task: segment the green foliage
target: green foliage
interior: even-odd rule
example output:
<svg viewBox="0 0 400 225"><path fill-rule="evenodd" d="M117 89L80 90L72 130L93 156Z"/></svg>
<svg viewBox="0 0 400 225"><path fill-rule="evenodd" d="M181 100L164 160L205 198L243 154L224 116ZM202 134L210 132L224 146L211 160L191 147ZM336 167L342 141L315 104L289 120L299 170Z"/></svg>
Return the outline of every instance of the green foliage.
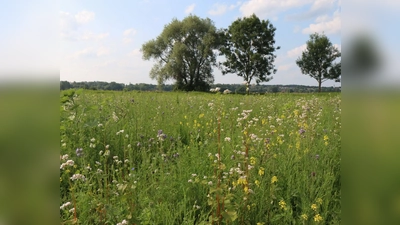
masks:
<svg viewBox="0 0 400 225"><path fill-rule="evenodd" d="M213 83L214 79L212 72L212 67L216 62L216 58L213 50L217 48L218 44L217 32L213 22L209 19L202 19L194 15L190 15L181 21L173 18L172 22L165 26L163 32L155 39L149 41L142 45L143 58L146 60L155 59L156 63L153 67L150 73L151 78L157 80L158 84L162 85L165 81L170 79L175 80L176 89L181 90L190 91L194 90L199 91L205 91L209 89L209 84Z"/></svg>
<svg viewBox="0 0 400 225"><path fill-rule="evenodd" d="M266 82L272 79L272 74L276 73L274 62L276 55L274 55L275 50L279 49L281 47L274 47L275 41L274 37L276 28L267 20L260 20L254 13L252 16L238 19L231 24L228 29L224 30L221 36L224 41L224 45L220 49L221 55L225 55L226 61L221 64L223 74L231 73L235 73L240 76L249 84L254 78L257 83Z"/></svg>
<svg viewBox="0 0 400 225"><path fill-rule="evenodd" d="M117 224L125 220L129 224L213 224L275 224L317 224L313 219L321 217L320 224L341 224L340 148L341 144L341 105L340 94L300 94L232 95L214 95L196 92L182 93L121 92L81 90L77 94L72 91L62 92L60 99L70 95L72 101L61 101L60 129L61 139L60 194L60 218L63 224ZM78 174L83 175L85 179L71 180ZM81 147L83 155L76 154ZM68 160L72 160L74 165L68 164Z"/></svg>
<svg viewBox="0 0 400 225"><path fill-rule="evenodd" d="M332 79L340 82L341 70L341 63L335 62L337 58L341 57L341 54L337 48L333 46L329 39L323 34L314 33L310 35L310 39L307 43L307 48L302 54L302 56L297 59L296 63L300 68L302 73L308 75L313 78L317 80L319 87L319 92L321 92L321 83L327 80Z"/></svg>

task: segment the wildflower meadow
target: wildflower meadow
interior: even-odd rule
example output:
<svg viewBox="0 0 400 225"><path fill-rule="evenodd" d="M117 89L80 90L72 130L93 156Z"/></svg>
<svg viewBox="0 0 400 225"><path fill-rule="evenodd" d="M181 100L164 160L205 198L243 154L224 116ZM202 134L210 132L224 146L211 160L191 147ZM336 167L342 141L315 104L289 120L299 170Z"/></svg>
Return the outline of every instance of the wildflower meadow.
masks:
<svg viewBox="0 0 400 225"><path fill-rule="evenodd" d="M60 91L60 149L60 218L62 224L137 224L252 224L256 225L279 224L341 224L341 183L340 178L341 150L341 93L305 94L285 93L257 95L245 95L214 93L180 92L130 92L75 90Z"/></svg>

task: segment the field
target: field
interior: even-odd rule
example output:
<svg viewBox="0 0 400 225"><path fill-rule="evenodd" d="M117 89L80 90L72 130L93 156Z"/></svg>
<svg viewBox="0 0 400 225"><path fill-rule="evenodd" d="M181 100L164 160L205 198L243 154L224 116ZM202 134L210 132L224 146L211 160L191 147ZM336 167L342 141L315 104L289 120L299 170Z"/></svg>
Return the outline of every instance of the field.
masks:
<svg viewBox="0 0 400 225"><path fill-rule="evenodd" d="M340 180L341 148L341 97L339 93L317 94L300 94L232 95L197 93L111 92L69 90L61 92L60 121L61 148L60 161L60 218L63 224L250 224L341 224L341 184Z"/></svg>

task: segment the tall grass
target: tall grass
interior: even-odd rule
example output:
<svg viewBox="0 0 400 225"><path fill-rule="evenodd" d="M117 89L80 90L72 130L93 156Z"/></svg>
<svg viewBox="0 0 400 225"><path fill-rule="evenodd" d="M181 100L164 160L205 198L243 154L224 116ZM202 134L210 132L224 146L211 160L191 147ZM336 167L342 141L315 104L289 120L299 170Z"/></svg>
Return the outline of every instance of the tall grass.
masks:
<svg viewBox="0 0 400 225"><path fill-rule="evenodd" d="M278 94L251 96L191 93L98 92L70 90L61 92L61 124L61 149L60 184L61 198L60 217L64 224L268 224L341 224L340 148L341 112L340 94Z"/></svg>

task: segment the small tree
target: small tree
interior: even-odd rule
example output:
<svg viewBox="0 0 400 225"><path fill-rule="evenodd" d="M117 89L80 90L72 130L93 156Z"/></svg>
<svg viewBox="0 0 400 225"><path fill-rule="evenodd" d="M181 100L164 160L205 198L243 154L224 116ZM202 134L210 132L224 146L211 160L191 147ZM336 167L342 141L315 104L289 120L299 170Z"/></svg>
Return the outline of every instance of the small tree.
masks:
<svg viewBox="0 0 400 225"><path fill-rule="evenodd" d="M296 64L300 67L302 73L308 75L313 78L317 80L319 89L318 87L319 92L321 92L321 85L323 81L330 80L334 80L338 82L340 81L341 71L341 62L337 63L334 61L342 55L337 48L333 46L327 37L323 34L314 33L310 35L310 39L307 43L307 47L305 51L303 51L302 56L296 60Z"/></svg>
<svg viewBox="0 0 400 225"><path fill-rule="evenodd" d="M267 20L260 20L254 13L252 16L238 19L231 24L228 29L225 29L221 36L224 43L220 49L220 55L225 55L226 61L220 64L223 74L231 73L235 73L243 78L247 85L247 94L249 91L248 86L254 77L257 84L261 82L267 82L273 78L269 75L276 73L276 70L273 63L276 57L273 52L281 47L274 47L275 42L274 37L276 28Z"/></svg>

